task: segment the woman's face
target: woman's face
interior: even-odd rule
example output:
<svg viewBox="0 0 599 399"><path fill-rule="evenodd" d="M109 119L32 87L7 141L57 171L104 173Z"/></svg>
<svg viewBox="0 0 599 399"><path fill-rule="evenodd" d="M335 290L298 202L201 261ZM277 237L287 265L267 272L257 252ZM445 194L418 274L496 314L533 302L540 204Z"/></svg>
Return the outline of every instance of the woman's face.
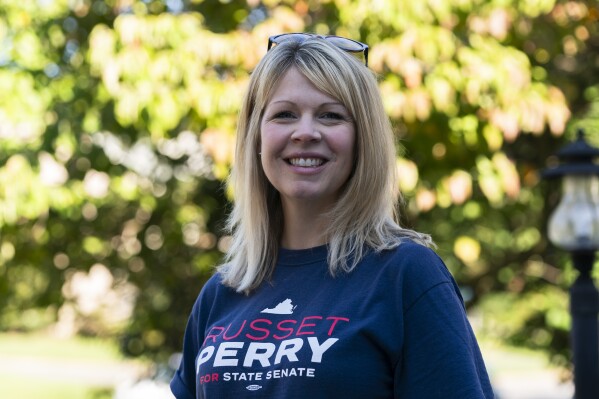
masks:
<svg viewBox="0 0 599 399"><path fill-rule="evenodd" d="M309 205L318 207L323 210L329 209L338 198L341 190L348 179L353 167L355 140L355 130L352 118L348 110L340 102L319 90L295 68L291 68L283 77L266 106L261 123L261 160L264 171L271 184L278 190L284 205L305 204L309 201Z"/></svg>

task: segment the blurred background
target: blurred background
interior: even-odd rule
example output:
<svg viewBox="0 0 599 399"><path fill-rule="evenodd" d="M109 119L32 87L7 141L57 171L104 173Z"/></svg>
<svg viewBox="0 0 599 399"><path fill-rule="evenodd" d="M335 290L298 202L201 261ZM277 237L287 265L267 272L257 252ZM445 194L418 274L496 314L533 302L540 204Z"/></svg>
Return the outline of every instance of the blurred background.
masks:
<svg viewBox="0 0 599 399"><path fill-rule="evenodd" d="M378 76L386 108L402 148L397 163L405 200L403 224L433 235L440 253L460 285L494 383L502 399L572 398L569 338L568 288L576 276L568 254L551 246L546 237L547 218L559 200L559 186L539 179L539 171L555 161L554 153L584 127L589 143L599 147L599 6L595 0L165 0L0 0L0 397L8 399L51 398L169 398L167 384L177 363L187 316L196 297L229 243L222 226L233 196L222 186L231 165L237 111L251 71L266 50L269 35L305 31L346 36L370 44L369 65Z"/></svg>

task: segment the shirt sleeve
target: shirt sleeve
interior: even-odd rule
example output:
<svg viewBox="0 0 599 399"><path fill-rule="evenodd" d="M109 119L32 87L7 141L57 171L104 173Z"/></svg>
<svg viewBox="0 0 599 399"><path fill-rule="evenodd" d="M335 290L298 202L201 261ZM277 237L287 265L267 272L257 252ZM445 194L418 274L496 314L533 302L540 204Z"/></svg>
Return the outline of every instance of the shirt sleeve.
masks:
<svg viewBox="0 0 599 399"><path fill-rule="evenodd" d="M395 372L395 397L405 399L431 399L435 398L452 399L490 399L494 397L479 348L464 309L463 303L457 291L457 286L451 280L435 284L425 292L405 311L405 338L403 351Z"/></svg>
<svg viewBox="0 0 599 399"><path fill-rule="evenodd" d="M199 349L198 318L198 302L196 302L189 318L184 335L183 352L181 363L178 370L175 373L170 383L170 388L176 399L195 399L196 384L195 359Z"/></svg>

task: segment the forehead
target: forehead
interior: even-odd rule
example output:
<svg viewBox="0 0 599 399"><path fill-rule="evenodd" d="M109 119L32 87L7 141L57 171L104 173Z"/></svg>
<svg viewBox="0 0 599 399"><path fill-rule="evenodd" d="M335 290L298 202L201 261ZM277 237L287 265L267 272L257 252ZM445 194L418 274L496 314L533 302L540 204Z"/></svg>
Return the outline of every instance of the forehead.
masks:
<svg viewBox="0 0 599 399"><path fill-rule="evenodd" d="M267 105L282 102L315 102L340 103L339 100L321 90L296 68L293 67L286 71L279 81L274 87L270 98L267 102Z"/></svg>

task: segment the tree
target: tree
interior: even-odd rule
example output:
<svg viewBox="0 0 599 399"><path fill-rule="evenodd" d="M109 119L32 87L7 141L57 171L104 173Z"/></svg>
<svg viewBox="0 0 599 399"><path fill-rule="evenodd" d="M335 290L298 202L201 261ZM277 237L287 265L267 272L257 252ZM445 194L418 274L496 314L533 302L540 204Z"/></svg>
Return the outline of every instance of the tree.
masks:
<svg viewBox="0 0 599 399"><path fill-rule="evenodd" d="M249 72L265 52L268 35L290 31L306 31L347 36L371 44L370 66L379 76L385 103L404 151L397 161L406 202L404 223L433 234L441 254L464 289L469 306L482 306L491 329L510 319L496 334L517 343L544 348L565 356L568 317L563 298L572 272L559 266L565 258L549 247L542 231L548 210L537 172L562 142L570 120L577 126L596 127L597 81L597 5L583 1L514 1L450 0L431 2L347 0L189 1L91 0L40 2L0 0L0 87L0 182L0 286L1 328L31 328L71 317L73 329L86 333L114 334L124 332L123 349L130 354L164 354L178 349L191 303L220 259L228 239L222 227L232 196L223 187L230 166L236 117ZM92 272L104 274L113 293L132 299L133 317L113 317L111 295L96 298L104 307L86 307L76 283ZM506 317L505 303L512 303L510 317Z"/></svg>

